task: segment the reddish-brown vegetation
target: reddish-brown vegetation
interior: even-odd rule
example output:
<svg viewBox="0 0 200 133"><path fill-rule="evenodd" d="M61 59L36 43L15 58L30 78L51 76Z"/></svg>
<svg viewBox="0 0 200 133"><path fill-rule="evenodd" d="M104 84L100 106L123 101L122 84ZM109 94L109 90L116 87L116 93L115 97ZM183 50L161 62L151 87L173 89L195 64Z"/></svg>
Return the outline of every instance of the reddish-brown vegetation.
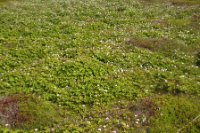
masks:
<svg viewBox="0 0 200 133"><path fill-rule="evenodd" d="M24 123L28 121L29 121L30 118L27 116L22 114L22 112L20 112L19 107L19 102L18 102L21 96L22 95L18 95L14 96L8 96L0 100L0 122L1 124L14 128L12 127L17 127L22 125Z"/></svg>

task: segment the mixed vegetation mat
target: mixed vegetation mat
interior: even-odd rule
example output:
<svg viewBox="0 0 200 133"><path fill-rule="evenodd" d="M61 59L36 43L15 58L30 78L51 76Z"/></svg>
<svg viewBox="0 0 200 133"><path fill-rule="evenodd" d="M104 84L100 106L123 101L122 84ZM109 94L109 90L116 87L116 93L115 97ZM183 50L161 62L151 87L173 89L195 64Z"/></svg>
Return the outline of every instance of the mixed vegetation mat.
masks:
<svg viewBox="0 0 200 133"><path fill-rule="evenodd" d="M200 11L200 4L199 0L168 0L164 1L160 0L25 0L5 1L0 1L0 132L103 132L113 133L128 132L191 132L195 133L200 132Z"/></svg>

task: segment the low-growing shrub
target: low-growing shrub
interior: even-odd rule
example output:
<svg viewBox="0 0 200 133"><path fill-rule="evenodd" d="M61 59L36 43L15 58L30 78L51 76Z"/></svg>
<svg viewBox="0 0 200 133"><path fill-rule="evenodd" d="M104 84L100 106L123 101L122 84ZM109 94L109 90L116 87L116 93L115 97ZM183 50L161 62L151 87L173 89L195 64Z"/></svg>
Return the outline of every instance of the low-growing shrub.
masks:
<svg viewBox="0 0 200 133"><path fill-rule="evenodd" d="M7 127L14 128L28 129L37 128L48 126L52 126L51 124L55 123L59 118L58 112L56 112L55 108L56 107L51 104L47 102L46 102L39 98L33 95L29 94L30 95L20 94L15 94L17 95L7 96L5 97L0 100L0 124Z"/></svg>

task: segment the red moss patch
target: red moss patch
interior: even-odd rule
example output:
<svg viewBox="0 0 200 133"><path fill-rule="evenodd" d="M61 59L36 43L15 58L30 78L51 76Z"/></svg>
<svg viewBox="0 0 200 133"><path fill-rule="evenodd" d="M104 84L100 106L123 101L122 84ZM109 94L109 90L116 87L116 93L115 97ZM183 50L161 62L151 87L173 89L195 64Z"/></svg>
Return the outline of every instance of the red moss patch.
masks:
<svg viewBox="0 0 200 133"><path fill-rule="evenodd" d="M29 117L21 114L20 110L19 112L19 107L18 102L21 96L22 95L17 95L15 96L9 96L4 98L0 100L0 123L7 126L11 127L15 127L20 125L28 121L29 121Z"/></svg>
<svg viewBox="0 0 200 133"><path fill-rule="evenodd" d="M5 126L11 128L30 130L36 128L44 127L48 127L57 122L60 121L60 115L55 106L49 102L45 101L38 97L34 95L30 94L16 94L18 95L7 96L2 99L0 99L0 125Z"/></svg>
<svg viewBox="0 0 200 133"><path fill-rule="evenodd" d="M119 101L112 105L107 108L100 108L91 111L86 118L91 122L94 117L104 118L104 121L103 121L99 124L104 125L108 125L106 124L112 125L104 132L111 132L112 130L116 130L117 132L126 128L126 129L130 130L129 129L139 130L141 129L144 131L149 127L151 123L150 124L151 118L152 118L157 115L158 106L155 104L152 98L148 97L136 101L131 101L127 102L123 101ZM137 131L140 132L142 131Z"/></svg>
<svg viewBox="0 0 200 133"><path fill-rule="evenodd" d="M131 47L138 47L146 49L153 51L156 51L162 47L169 43L169 40L165 39L143 39L145 40L139 39L130 39L125 42L126 46L130 48Z"/></svg>

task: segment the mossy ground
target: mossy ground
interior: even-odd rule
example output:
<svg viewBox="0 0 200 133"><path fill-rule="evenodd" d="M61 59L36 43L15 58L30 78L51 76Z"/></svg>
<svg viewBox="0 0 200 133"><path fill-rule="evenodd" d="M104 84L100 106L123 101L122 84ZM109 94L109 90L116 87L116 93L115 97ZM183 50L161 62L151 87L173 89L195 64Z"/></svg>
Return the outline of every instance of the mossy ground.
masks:
<svg viewBox="0 0 200 133"><path fill-rule="evenodd" d="M164 2L160 0L56 0L16 0L6 3L0 4L0 95L2 98L0 104L8 97L23 94L23 97L34 96L28 100L30 104L21 104L20 110L27 110L31 115L35 114L35 124L32 125L25 122L13 128L7 128L3 120L0 121L2 131L13 131L64 132L164 132L200 132L199 118L200 111L200 74L199 63L200 41L200 25L199 21L200 15L200 5L198 1L192 0L169 0ZM55 122L47 124L49 115L52 116L52 120L56 119ZM48 115L44 110L51 110ZM40 99L39 102L34 102L34 99ZM36 112L31 108L37 108ZM40 108L41 104L45 108ZM30 105L34 106L29 108Z"/></svg>
<svg viewBox="0 0 200 133"><path fill-rule="evenodd" d="M29 95L23 94L16 94L18 95L6 96L7 97L1 99L0 102L0 108L1 106L0 113L0 119L1 125L14 129L19 128L27 130L31 128L42 128L45 126L51 127L54 123L58 122L60 118L59 112L57 108L48 102L43 100L40 98L33 95L27 94Z"/></svg>

